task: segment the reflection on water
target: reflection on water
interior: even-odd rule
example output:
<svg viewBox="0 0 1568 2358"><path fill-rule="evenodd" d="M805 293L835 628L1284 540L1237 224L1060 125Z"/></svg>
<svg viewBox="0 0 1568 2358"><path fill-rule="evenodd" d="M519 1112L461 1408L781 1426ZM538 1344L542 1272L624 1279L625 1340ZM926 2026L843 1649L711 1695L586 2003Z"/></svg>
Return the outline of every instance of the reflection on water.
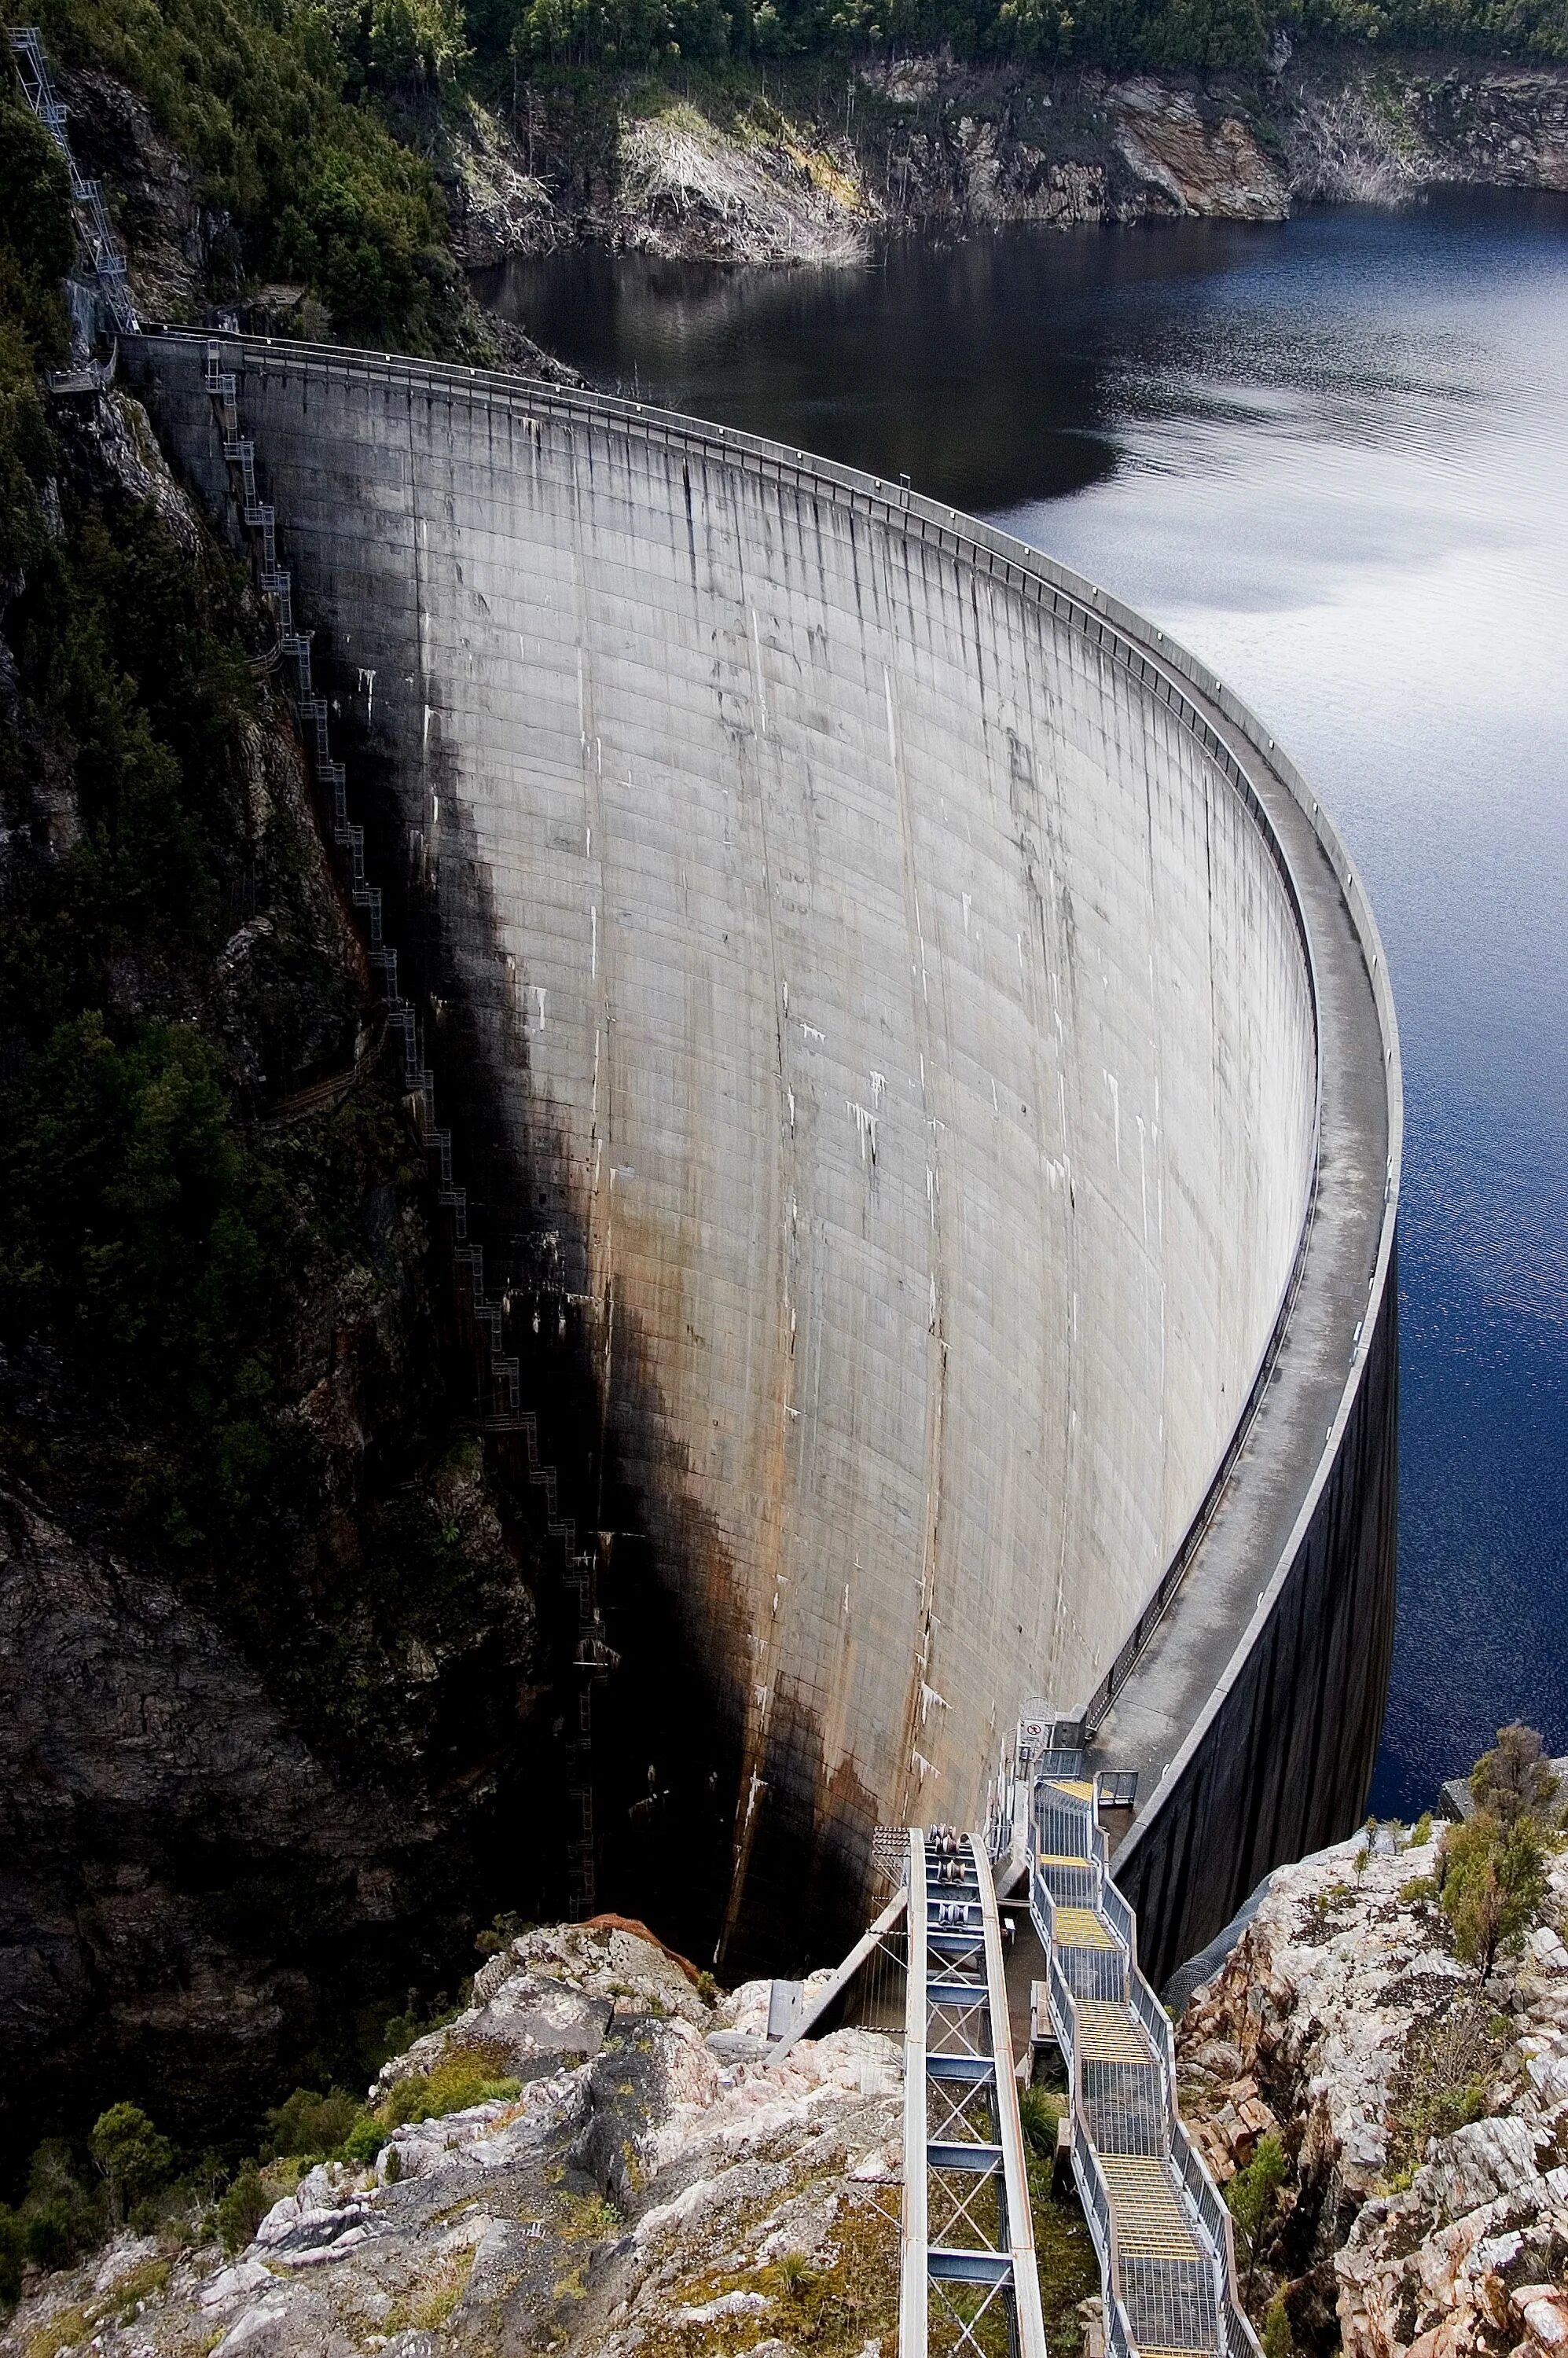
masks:
<svg viewBox="0 0 1568 2358"><path fill-rule="evenodd" d="M1413 1815L1507 1715L1526 1714L1568 1749L1568 200L1453 194L1405 212L1325 211L1282 226L1190 224L1128 233L1021 231L946 250L908 242L857 269L759 273L575 254L492 275L491 297L597 382L828 454L985 514L1109 585L1197 650L1270 717L1333 808L1375 896L1399 996L1408 1102L1402 1242L1401 1621L1376 1806Z"/></svg>

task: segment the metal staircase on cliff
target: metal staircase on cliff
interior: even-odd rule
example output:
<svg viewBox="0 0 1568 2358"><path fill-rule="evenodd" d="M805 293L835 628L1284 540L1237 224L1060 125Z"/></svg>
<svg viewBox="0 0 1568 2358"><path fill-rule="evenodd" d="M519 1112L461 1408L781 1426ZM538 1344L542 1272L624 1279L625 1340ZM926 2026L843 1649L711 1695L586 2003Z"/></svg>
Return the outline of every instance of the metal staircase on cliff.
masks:
<svg viewBox="0 0 1568 2358"><path fill-rule="evenodd" d="M1028 1905L1047 1960L1048 2012L1066 2071L1072 2165L1102 2272L1107 2358L1176 2358L1176 2353L1213 2353L1213 2358L1259 2358L1259 2345L1239 2302L1230 2215L1179 2116L1172 2025L1137 1963L1136 1918L1108 1873L1106 1839L1098 1822L1101 1780L1083 1775L1083 1755L1076 1729L1047 1726L1032 1753L1021 1734L1020 1752L1027 1767Z"/></svg>
<svg viewBox="0 0 1568 2358"><path fill-rule="evenodd" d="M1030 1914L1046 1956L1046 2003L1065 2070L1071 2164L1102 2272L1107 2358L1260 2358L1259 2344L1239 2302L1230 2214L1179 2117L1172 2024L1138 1964L1135 1916L1110 1876L1099 1807L1130 1800L1130 1779L1085 1776L1081 1722L1055 1723L1036 1709L1020 1726L1013 1773L1003 1777L985 1834L911 1829L903 1877L908 1918L903 2212L900 2319L900 2358L1008 2350L1011 2358L1042 2358L1045 2349L991 1859L1026 1875Z"/></svg>
<svg viewBox="0 0 1568 2358"><path fill-rule="evenodd" d="M56 94L39 30L29 26L9 28L8 44L25 98L33 114L53 141L68 167L72 215L78 240L82 280L97 296L114 332L135 332L138 324L128 285L125 258L111 225L101 181L83 176L77 168L68 132L68 109ZM88 356L99 322L83 319L72 299L73 341L81 369L59 373L54 381L63 389L73 389L69 380L81 375L84 384L106 380L107 369L96 369Z"/></svg>

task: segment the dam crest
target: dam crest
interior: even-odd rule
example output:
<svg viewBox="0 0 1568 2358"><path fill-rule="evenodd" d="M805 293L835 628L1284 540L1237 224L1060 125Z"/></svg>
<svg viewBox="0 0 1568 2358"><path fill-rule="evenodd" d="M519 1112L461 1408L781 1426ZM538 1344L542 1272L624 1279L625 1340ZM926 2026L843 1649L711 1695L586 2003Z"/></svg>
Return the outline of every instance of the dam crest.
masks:
<svg viewBox="0 0 1568 2358"><path fill-rule="evenodd" d="M697 1670L707 1721L685 1731L723 1862L730 1953L822 1950L863 1898L876 1823L975 1823L1026 1694L1077 1724L1089 1763L1138 1779L1116 1861L1154 1980L1216 1931L1270 1866L1346 1833L1362 1810L1380 1721L1392 1631L1400 1076L1396 1024L1377 928L1356 871L1307 784L1230 690L1137 614L1047 557L908 491L749 437L617 400L431 363L230 336L218 345L297 613L309 616L362 843L418 972L424 1027L481 1204L522 1406L561 1464L574 1429L589 1436L570 1509L598 1547L610 1617L661 1616ZM124 338L120 356L169 447L238 546L255 526L209 384L209 340L173 332Z"/></svg>

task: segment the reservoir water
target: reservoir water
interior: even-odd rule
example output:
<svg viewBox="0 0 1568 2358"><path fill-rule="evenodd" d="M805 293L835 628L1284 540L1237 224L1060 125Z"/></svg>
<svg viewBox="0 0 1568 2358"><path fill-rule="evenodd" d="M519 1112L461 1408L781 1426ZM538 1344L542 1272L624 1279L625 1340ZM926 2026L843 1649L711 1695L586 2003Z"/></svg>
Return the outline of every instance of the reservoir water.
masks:
<svg viewBox="0 0 1568 2358"><path fill-rule="evenodd" d="M1514 1715L1568 1751L1568 198L1448 193L1400 211L1324 210L1276 227L1198 223L1124 232L1021 230L946 249L907 240L861 267L773 273L569 253L494 274L481 291L597 384L816 449L979 513L1106 583L1193 647L1268 717L1332 809L1371 890L1389 951L1401 1020L1408 1128L1400 1247L1402 1333L1400 1598L1393 1685L1372 1806L1411 1817Z"/></svg>

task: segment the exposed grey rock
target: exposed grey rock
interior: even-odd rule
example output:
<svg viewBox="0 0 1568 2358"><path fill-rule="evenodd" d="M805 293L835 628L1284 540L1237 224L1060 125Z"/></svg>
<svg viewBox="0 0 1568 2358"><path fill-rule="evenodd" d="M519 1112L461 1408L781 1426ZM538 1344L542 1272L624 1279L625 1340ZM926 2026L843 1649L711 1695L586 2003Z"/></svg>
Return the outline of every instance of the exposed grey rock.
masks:
<svg viewBox="0 0 1568 2358"><path fill-rule="evenodd" d="M1568 2251L1568 1957L1558 1929L1568 1897L1568 1862L1553 1860L1549 1912L1505 1974L1483 1986L1454 1953L1446 1921L1429 1897L1436 1848L1357 1837L1314 1860L1277 1871L1250 1926L1215 1982L1196 1993L1177 2033L1188 2120L1218 2177L1235 2171L1265 2123L1280 2128L1294 2158L1277 2243L1265 2255L1260 2302L1281 2272L1325 2327L1332 2309L1346 2358L1486 2358L1517 2346L1518 2358L1539 2358L1568 2337L1568 2298L1557 2289Z"/></svg>
<svg viewBox="0 0 1568 2358"><path fill-rule="evenodd" d="M676 2335L745 2331L748 2353L795 2352L784 2262L799 2254L862 2321L860 2353L892 2350L897 2299L898 2194L885 2180L901 2136L900 2049L893 2039L854 2030L800 2044L789 2058L721 2067L694 2022L644 2009L613 2015L594 2061L543 2072L517 2096L400 2127L374 2172L320 2163L275 2202L248 2251L226 2265L211 2247L188 2255L127 2327L119 2324L114 2288L127 2277L137 2247L122 2240L110 2255L34 2288L0 2338L0 2358L23 2358L30 2339L70 2313L97 2267L103 2301L89 2310L96 2358L197 2358L220 2328L225 2358L342 2358L369 2350L410 2358L563 2347L579 2358L629 2358ZM598 1977L613 1943L617 1974L657 1991L671 1965L655 1947L619 1929L597 1941L573 1926L519 1942L582 1961L581 1983ZM537 1988L537 1972L516 1963L486 2002ZM562 1981L561 1991L601 2004L593 1990Z"/></svg>

